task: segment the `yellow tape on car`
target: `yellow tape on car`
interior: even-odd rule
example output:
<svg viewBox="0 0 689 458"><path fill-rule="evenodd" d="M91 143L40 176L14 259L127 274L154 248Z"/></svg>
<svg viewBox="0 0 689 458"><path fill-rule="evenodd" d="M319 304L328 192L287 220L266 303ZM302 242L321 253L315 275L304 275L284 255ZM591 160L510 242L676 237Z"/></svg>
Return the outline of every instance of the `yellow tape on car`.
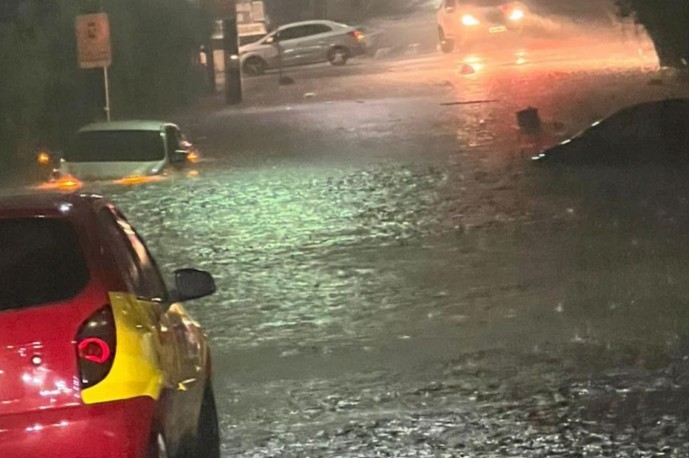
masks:
<svg viewBox="0 0 689 458"><path fill-rule="evenodd" d="M112 368L106 377L99 383L82 391L81 395L84 403L89 404L108 402L146 396L157 400L160 396L164 381L164 373L158 357L158 331L153 320L153 304L141 301L130 294L118 293L109 293L116 329L116 350Z"/></svg>

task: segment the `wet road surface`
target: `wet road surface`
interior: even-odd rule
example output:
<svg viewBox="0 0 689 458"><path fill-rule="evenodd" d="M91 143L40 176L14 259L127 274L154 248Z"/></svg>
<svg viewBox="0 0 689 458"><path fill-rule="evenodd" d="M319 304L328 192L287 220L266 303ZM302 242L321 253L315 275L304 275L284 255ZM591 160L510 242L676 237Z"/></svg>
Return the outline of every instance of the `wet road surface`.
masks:
<svg viewBox="0 0 689 458"><path fill-rule="evenodd" d="M643 62L621 59L618 65L549 60L522 68L517 62L468 75L457 74L454 56L431 57L431 68L392 62L393 71L356 73L343 77L303 78L290 88L265 89L248 106L188 114L179 121L201 142L206 159L193 173L133 187L106 187L102 189L130 216L167 273L180 266L197 266L214 272L220 291L213 297L187 305L205 326L213 342L215 379L225 456L250 457L496 456L599 457L687 456L688 347L687 342L689 196L685 178L670 170L554 170L532 167L526 159L531 151L631 101L659 98L682 92L682 87L654 72ZM521 135L515 127L514 112L529 105L540 107L546 130L540 138ZM449 101L492 100L470 105L440 105Z"/></svg>

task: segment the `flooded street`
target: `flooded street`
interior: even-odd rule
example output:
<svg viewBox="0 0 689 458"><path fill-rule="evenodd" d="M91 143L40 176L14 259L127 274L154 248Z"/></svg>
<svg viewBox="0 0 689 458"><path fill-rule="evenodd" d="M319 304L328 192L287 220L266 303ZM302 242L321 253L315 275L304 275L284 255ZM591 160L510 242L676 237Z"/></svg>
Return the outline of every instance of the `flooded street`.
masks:
<svg viewBox="0 0 689 458"><path fill-rule="evenodd" d="M474 72L458 73L468 56L419 56L390 61L336 78L328 66L298 70L294 87L270 86L272 74L247 84L259 87L244 108L217 108L180 116L179 122L199 142L206 159L194 170L159 182L99 189L120 206L146 239L165 273L189 264L213 272L220 291L213 297L187 305L211 336L224 454L229 457L494 457L614 457L688 456L689 306L688 184L680 173L661 169L547 169L529 164L529 155L628 103L682 94L683 86L660 72L632 46L609 60L553 59L549 51L536 51L542 62L499 62L486 53L469 62ZM545 133L535 137L519 133L514 112L529 106L540 108Z"/></svg>
<svg viewBox="0 0 689 458"><path fill-rule="evenodd" d="M689 1L623 0L0 0L0 224L0 454L0 458L220 458L688 458L689 446Z"/></svg>

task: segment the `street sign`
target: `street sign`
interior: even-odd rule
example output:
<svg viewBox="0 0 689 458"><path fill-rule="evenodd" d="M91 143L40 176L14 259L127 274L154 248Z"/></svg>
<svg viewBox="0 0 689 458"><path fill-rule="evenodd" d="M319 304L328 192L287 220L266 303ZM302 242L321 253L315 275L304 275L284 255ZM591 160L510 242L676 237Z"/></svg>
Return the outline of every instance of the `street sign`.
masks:
<svg viewBox="0 0 689 458"><path fill-rule="evenodd" d="M265 23L256 22L258 23L240 24L237 25L238 29L238 33L240 37L250 36L255 35L266 35L267 31Z"/></svg>
<svg viewBox="0 0 689 458"><path fill-rule="evenodd" d="M252 17L253 22L266 22L265 14L265 10L263 1L252 1L252 12L251 10Z"/></svg>
<svg viewBox="0 0 689 458"><path fill-rule="evenodd" d="M77 41L78 61L80 68L85 69L102 68L104 75L105 107L106 116L108 121L111 119L109 89L108 67L112 64L112 57L110 37L110 28L107 14L103 13L76 16L76 35Z"/></svg>
<svg viewBox="0 0 689 458"><path fill-rule="evenodd" d="M89 69L102 67L105 68L111 65L112 59L110 36L110 28L107 14L103 13L76 16L76 30L79 66L83 69Z"/></svg>

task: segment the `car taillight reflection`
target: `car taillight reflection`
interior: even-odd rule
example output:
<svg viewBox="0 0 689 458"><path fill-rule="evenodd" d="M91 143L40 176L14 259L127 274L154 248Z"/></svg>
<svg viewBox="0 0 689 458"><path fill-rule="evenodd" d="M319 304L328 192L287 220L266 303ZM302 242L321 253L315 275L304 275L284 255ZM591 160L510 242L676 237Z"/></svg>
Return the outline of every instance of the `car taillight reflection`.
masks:
<svg viewBox="0 0 689 458"><path fill-rule="evenodd" d="M80 380L82 388L88 388L102 381L108 374L113 364L116 347L116 336L114 318L110 306L106 306L96 312L83 323L76 337L76 347Z"/></svg>
<svg viewBox="0 0 689 458"><path fill-rule="evenodd" d="M81 187L81 182L77 179L73 177L63 177L56 181L56 188L61 189L72 190Z"/></svg>
<svg viewBox="0 0 689 458"><path fill-rule="evenodd" d="M147 176L139 175L130 175L114 181L115 184L122 185L136 185L148 183L161 181L165 179L165 177L160 175Z"/></svg>
<svg viewBox="0 0 689 458"><path fill-rule="evenodd" d="M58 191L71 192L75 191L83 186L83 183L75 177L67 174L62 174L58 171L53 171L54 178L47 182L40 184L36 189L50 191Z"/></svg>

